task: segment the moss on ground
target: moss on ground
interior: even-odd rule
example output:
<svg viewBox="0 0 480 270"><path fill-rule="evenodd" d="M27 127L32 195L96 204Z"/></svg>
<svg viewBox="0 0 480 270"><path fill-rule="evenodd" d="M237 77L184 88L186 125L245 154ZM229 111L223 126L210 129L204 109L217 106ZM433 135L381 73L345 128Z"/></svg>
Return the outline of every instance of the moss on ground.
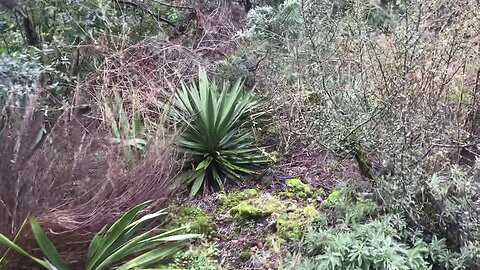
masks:
<svg viewBox="0 0 480 270"><path fill-rule="evenodd" d="M333 206L338 203L339 200L342 195L342 190L333 190L328 196L325 202L324 206L327 207Z"/></svg>
<svg viewBox="0 0 480 270"><path fill-rule="evenodd" d="M243 202L238 205L230 209L230 213L236 220L241 222L244 221L253 220L257 220L268 215L268 213L262 209L255 206L254 205Z"/></svg>
<svg viewBox="0 0 480 270"><path fill-rule="evenodd" d="M171 221L167 224L167 228L175 228L187 226L186 232L203 234L208 237L212 236L216 234L216 225L210 220L205 211L197 207L181 207L171 212L176 213L173 217Z"/></svg>
<svg viewBox="0 0 480 270"><path fill-rule="evenodd" d="M302 182L300 178L292 178L285 181L287 186L286 190L280 193L283 197L289 198L302 199L309 199L314 200L319 197L321 198L325 197L325 192L321 189L314 189L310 184Z"/></svg>
<svg viewBox="0 0 480 270"><path fill-rule="evenodd" d="M293 178L291 179L287 179L286 182L287 187L287 191L289 191L300 197L305 198L309 198L313 196L314 192L312 187L308 184L304 183L298 178Z"/></svg>
<svg viewBox="0 0 480 270"><path fill-rule="evenodd" d="M195 270L201 269L204 270L214 270L221 269L216 257L218 257L218 245L206 242L204 242L196 245L192 245L187 249L182 252L178 252L171 263L167 267L158 269L162 269L169 270L172 269Z"/></svg>
<svg viewBox="0 0 480 270"><path fill-rule="evenodd" d="M239 257L241 257L239 258L243 261L247 261L250 260L252 256L249 250L245 250L241 252Z"/></svg>
<svg viewBox="0 0 480 270"><path fill-rule="evenodd" d="M250 221L256 221L262 218L264 218L276 213L283 211L285 207L283 202L276 197L268 194L265 194L255 189L247 189L227 195L223 194L218 197L218 200L221 206L220 211L227 212L237 221L241 223L247 223Z"/></svg>
<svg viewBox="0 0 480 270"><path fill-rule="evenodd" d="M246 189L241 191L235 192L229 195L224 194L220 194L217 199L223 209L229 210L234 207L247 200L255 198L258 198L261 194L259 190L255 189Z"/></svg>
<svg viewBox="0 0 480 270"><path fill-rule="evenodd" d="M296 210L292 212L283 214L278 217L275 224L277 230L275 234L281 239L287 240L299 240L303 235L306 231L309 226L314 223L326 223L326 217L324 214L320 214L313 205L309 205L303 208L301 208Z"/></svg>

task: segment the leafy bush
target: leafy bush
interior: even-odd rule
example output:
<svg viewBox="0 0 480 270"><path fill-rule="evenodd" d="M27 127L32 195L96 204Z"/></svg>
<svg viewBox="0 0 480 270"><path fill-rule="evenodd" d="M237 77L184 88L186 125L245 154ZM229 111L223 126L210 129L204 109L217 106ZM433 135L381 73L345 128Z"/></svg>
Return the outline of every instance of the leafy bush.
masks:
<svg viewBox="0 0 480 270"><path fill-rule="evenodd" d="M438 173L429 177L419 176L412 179L386 179L378 189L383 198L387 209L399 213L403 213L410 227L415 228L422 231L425 239L429 239L433 237L444 238L449 249L457 251L468 246L474 241L480 239L480 218L479 214L480 202L477 197L480 191L480 184L477 177L480 172L480 162L477 162L476 166L468 171L459 167L453 167L449 173Z"/></svg>
<svg viewBox="0 0 480 270"><path fill-rule="evenodd" d="M86 270L117 269L122 270L143 268L157 265L164 259L174 254L184 246L184 241L199 236L195 234L175 234L184 228L178 228L158 234L158 229L156 227L145 232L136 233L149 223L166 214L165 209L136 219L137 214L151 202L146 202L133 208L126 213L111 226L103 229L93 238L89 246L87 262L85 268ZM31 228L38 245L46 258L42 259L33 256L1 234L0 235L0 243L30 259L46 269L53 270L65 270L69 269L67 265L60 255L56 248L48 238L35 219L30 219Z"/></svg>
<svg viewBox="0 0 480 270"><path fill-rule="evenodd" d="M222 188L224 184L222 178L237 179L243 174L252 174L256 172L251 167L267 162L265 158L253 144L253 131L247 127L260 115L253 112L258 105L247 95L242 93L242 81L238 80L231 88L225 82L220 91L215 84L208 81L205 73L200 72L198 89L195 84L187 85L183 83L175 98L175 109L173 115L174 121L184 128L179 145L183 151L187 154L195 168L189 179L192 184L190 195L195 196L203 185L205 188L216 185Z"/></svg>
<svg viewBox="0 0 480 270"><path fill-rule="evenodd" d="M362 269L366 270L371 269L386 269L390 270L397 269L411 270L418 269L428 269L428 264L425 258L428 251L427 245L419 239L412 247L410 247L398 240L398 232L392 223L391 218L385 218L382 220L377 220L364 224L356 225L350 228L338 229L326 229L313 232L307 235L306 240L307 245L312 251L312 257L305 262L301 262L299 268L291 268L295 269Z"/></svg>
<svg viewBox="0 0 480 270"><path fill-rule="evenodd" d="M39 64L37 59L29 54L23 53L14 53L8 56L0 56L0 136L4 127L8 121L12 122L15 120L20 120L26 109L31 95L35 94L35 84L44 68Z"/></svg>
<svg viewBox="0 0 480 270"><path fill-rule="evenodd" d="M451 251L445 244L445 239L440 239L435 236L428 242L424 240L422 235L409 229L406 220L399 215L391 214L379 216L371 214L378 211L373 201L363 198L355 202L345 196L350 192L343 192L342 199L335 207L336 218L333 222L336 226L327 228L322 227L314 228L305 237L302 250L298 253L289 256L287 260L287 269L299 269L303 270L312 269L361 269L365 270L374 269L403 269L407 270L422 269L467 269L474 267L480 251L477 242L471 242L458 252Z"/></svg>
<svg viewBox="0 0 480 270"><path fill-rule="evenodd" d="M472 33L480 29L480 25L465 14L466 8L478 15L480 11L474 1L464 0L455 2L443 0L427 1L381 1L380 5L358 1L305 0L289 6L293 9L285 24L274 24L281 11L266 7L268 16L250 17L249 41L250 51L262 50L267 52L257 77L263 94L277 110L275 121L289 136L279 134L281 138L289 138L285 145L289 145L291 134L297 134L297 141L312 140L341 157L348 151L351 158L355 158L362 175L370 178L368 187L379 193L374 198L383 204L372 212L367 203L361 208L373 218L381 218L381 212L401 216L410 240L403 237L402 242L413 248L411 239L415 234L426 243L432 243L434 238L442 239L448 251L458 258L461 251L472 246L479 237L479 216L480 202L478 180L479 173L474 164L479 155L480 134L478 112L478 55L472 48ZM348 226L361 222L366 222L365 218L345 216ZM430 263L436 267L450 269L451 265L430 258ZM265 43L264 34L275 41ZM300 21L290 27L290 21ZM470 260L476 268L479 262ZM447 24L442 18L451 18ZM345 208L347 213L352 213L352 209ZM295 29L297 35L289 35ZM269 29L265 33L258 29Z"/></svg>

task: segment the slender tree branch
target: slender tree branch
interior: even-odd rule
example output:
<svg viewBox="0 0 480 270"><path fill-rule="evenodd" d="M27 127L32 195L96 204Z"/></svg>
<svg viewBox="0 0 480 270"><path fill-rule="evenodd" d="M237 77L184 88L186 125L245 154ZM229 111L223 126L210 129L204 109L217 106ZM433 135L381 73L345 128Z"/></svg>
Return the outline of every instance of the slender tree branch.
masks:
<svg viewBox="0 0 480 270"><path fill-rule="evenodd" d="M134 2L121 0L116 0L119 4L123 4L131 6L135 8L139 9L148 14L154 18L158 21L163 22L175 28L176 27L174 23L156 14L147 8L141 5Z"/></svg>
<svg viewBox="0 0 480 270"><path fill-rule="evenodd" d="M154 2L161 5L168 7L180 9L187 9L192 10L196 12L196 9L192 7L186 6L177 5L169 4L156 0L151 0Z"/></svg>

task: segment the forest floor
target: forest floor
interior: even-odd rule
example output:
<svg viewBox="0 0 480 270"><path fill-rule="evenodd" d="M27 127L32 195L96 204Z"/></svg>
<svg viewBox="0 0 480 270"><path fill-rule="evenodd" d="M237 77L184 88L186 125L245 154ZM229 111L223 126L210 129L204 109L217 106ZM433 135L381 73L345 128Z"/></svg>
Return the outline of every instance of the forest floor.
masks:
<svg viewBox="0 0 480 270"><path fill-rule="evenodd" d="M202 209L211 224L212 233L206 232L207 236L203 243L197 243L203 249L209 246L214 246L216 251L205 255L213 258L221 269L279 269L293 242L304 236L306 225L309 221L309 208L315 216L326 215L326 210L322 207L327 201L329 195L336 188L344 186L349 180L362 179L353 160L342 160L321 146L312 143L308 145L300 145L263 175L228 188L229 192L208 194L191 200L182 196L176 204L180 209ZM289 179L297 179L301 181L300 187L289 184ZM194 269L191 263L192 258L186 258L185 265ZM198 222L193 219L191 211L188 215L189 221L193 223Z"/></svg>

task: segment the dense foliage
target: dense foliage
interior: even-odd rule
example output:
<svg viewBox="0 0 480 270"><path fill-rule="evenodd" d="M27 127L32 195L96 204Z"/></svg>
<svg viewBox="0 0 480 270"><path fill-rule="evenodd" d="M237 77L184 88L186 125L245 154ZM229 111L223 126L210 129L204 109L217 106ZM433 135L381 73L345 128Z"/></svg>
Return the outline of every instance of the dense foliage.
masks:
<svg viewBox="0 0 480 270"><path fill-rule="evenodd" d="M108 267L133 268L151 266L168 257L163 266L175 269L216 268L216 262L225 269L480 269L480 72L478 46L480 8L475 0L401 0L202 0L143 1L75 0L0 0L0 242L11 249L1 249L0 267L17 270L18 253L49 269L104 269ZM166 214L165 210L135 217L151 198L163 209L173 204L189 211L173 211L166 219L167 233L149 223ZM205 229L206 238L183 249L184 240L194 235L177 235L188 222L192 230ZM76 242L92 243L87 253ZM31 233L21 224L30 217ZM46 259L38 257L37 244Z"/></svg>
<svg viewBox="0 0 480 270"><path fill-rule="evenodd" d="M395 214L383 214L389 209L383 209L370 200L364 197L355 197L351 191L343 190L332 206L336 218L332 221L333 227L321 228L314 228L306 235L302 252L292 255L288 260L287 269L473 269L477 263L480 252L478 240L469 241L457 253L448 248L445 239L438 239L435 234L427 243L419 230L413 231L403 216Z"/></svg>

